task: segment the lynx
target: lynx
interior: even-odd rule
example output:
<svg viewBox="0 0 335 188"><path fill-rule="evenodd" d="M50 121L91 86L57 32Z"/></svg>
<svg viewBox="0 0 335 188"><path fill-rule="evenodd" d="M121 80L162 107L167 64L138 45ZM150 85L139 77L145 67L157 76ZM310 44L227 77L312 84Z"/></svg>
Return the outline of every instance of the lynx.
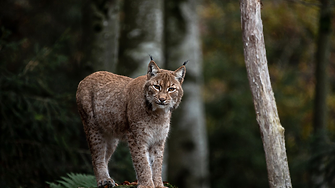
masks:
<svg viewBox="0 0 335 188"><path fill-rule="evenodd" d="M134 79L104 71L96 72L86 77L79 83L76 95L78 109L81 117L88 144L91 152L93 167L97 182L98 187L115 187L115 182L110 177L108 170L108 163L120 140L125 140L128 144L137 178L138 182L138 188L164 188L161 176L164 146L169 130L172 110L177 108L181 101L183 94L182 84L186 73L185 63L175 71L160 69L150 55L151 61L149 62L147 74Z"/></svg>

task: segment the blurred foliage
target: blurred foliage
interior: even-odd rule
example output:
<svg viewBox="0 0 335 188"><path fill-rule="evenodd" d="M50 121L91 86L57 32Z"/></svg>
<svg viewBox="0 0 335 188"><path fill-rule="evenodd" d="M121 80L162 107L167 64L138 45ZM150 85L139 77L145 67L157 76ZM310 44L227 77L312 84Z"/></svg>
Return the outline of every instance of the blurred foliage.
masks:
<svg viewBox="0 0 335 188"><path fill-rule="evenodd" d="M45 187L45 181L53 181L69 172L93 174L90 160L90 156L75 102L75 94L77 85L87 72L83 60L82 20L81 16L83 1L77 0L2 0L0 4L0 117L1 124L0 139L0 187ZM268 187L266 167L263 148L255 114L244 62L239 4L237 0L205 0L199 9L203 45L204 97L206 109L210 157L210 175L212 188L224 188L237 187L241 188ZM314 86L314 65L318 19L318 1L277 1L263 0L262 15L268 62L272 84L282 125L285 129L287 151L293 186L297 188L308 187L308 169L314 167L308 165L310 161L325 160L323 171L327 181L333 181L335 161L334 156L335 118L335 35L332 35L332 43L329 68L330 86L328 101L329 112L328 127L328 141L318 147L320 152L311 154ZM110 164L111 173L115 181L134 180L135 176L126 144L121 144L114 155ZM335 29L335 18L332 22L333 32Z"/></svg>
<svg viewBox="0 0 335 188"><path fill-rule="evenodd" d="M69 172L88 173L93 174L90 155L75 101L76 88L80 80L87 76L83 73L86 68L82 62L83 55L82 51L81 16L82 1L76 0L65 1L5 0L0 2L0 108L1 134L0 141L0 187L46 187L45 181L51 181ZM121 165L112 163L109 167L117 173L116 180L126 178L134 178L130 157L125 160L124 155L129 152L124 146L112 157L115 161L120 160L125 161Z"/></svg>
<svg viewBox="0 0 335 188"><path fill-rule="evenodd" d="M56 175L77 169L86 170L90 168L89 156L87 151L80 148L81 145L85 144L85 139L81 136L83 131L80 128L80 120L73 105L75 103L73 93L75 90L75 84L64 68L69 58L61 52L68 38L67 31L52 46L40 48L36 45L33 57L25 63L20 64L16 69L14 73L7 68L12 63L10 55L16 58L15 54L20 53L19 49L24 44L25 40L17 42L6 42L8 36L3 34L1 40L1 55L7 54L5 60L1 61L0 94L1 132L1 143L0 162L2 167L0 171L1 176L0 187L6 187L20 186L27 187L34 185L43 185L44 180L49 180ZM11 33L4 28L1 28L3 33Z"/></svg>
<svg viewBox="0 0 335 188"><path fill-rule="evenodd" d="M203 20L205 28L203 28L204 69L205 87L204 94L209 140L210 160L210 169L211 187L215 188L246 187L268 187L265 159L259 132L254 111L253 103L244 62L242 36L240 24L240 19L239 4L233 1L208 1L206 6L202 9Z"/></svg>
<svg viewBox="0 0 335 188"><path fill-rule="evenodd" d="M205 85L204 92L208 131L210 142L210 168L212 188L239 187L268 187L266 167L263 148L253 107L253 103L244 63L239 4L232 0L223 1L213 0L206 0L200 11L202 22L201 29L203 34L204 68ZM311 154L313 106L314 88L314 69L315 43L317 34L318 18L318 1L275 1L263 0L262 16L269 69L273 88L282 125L285 129L286 145L293 187L308 187L309 179L308 175L309 161L316 165L321 156L327 156L324 170L329 182L334 181L335 174L333 169L334 165L333 154L333 142L324 143L325 147L319 147L319 153ZM330 140L334 141L335 103L334 99L335 79L335 42L333 34L331 54L331 61L329 65L330 85L330 91L328 101L329 114L327 134ZM332 23L333 31L335 28L335 18Z"/></svg>

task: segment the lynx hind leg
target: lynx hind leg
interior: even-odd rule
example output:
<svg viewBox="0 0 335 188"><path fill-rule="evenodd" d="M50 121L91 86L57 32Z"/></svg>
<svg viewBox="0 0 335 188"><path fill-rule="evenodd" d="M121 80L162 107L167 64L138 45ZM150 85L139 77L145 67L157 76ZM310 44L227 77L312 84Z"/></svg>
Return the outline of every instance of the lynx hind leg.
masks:
<svg viewBox="0 0 335 188"><path fill-rule="evenodd" d="M105 157L105 161L108 169L108 164L110 160L111 157L115 151L119 142L119 139L109 139L107 142L107 148ZM115 185L115 182L112 184Z"/></svg>
<svg viewBox="0 0 335 188"><path fill-rule="evenodd" d="M92 162L93 168L97 182L99 188L107 186L110 187L114 187L115 183L113 179L110 178L108 171L108 165L106 158L109 154L107 156L107 144L106 140L100 132L98 126L95 121L91 104L92 104L91 98L88 91L82 89L79 85L78 87L77 96L77 100L78 110L80 114L84 128L88 144L91 152Z"/></svg>
<svg viewBox="0 0 335 188"><path fill-rule="evenodd" d="M109 151L106 150L110 147L108 147L108 143L99 130L95 130L91 128L87 132L87 138L91 152L92 160L93 167L97 182L98 188L102 188L106 186L110 187L114 187L116 185L115 184L114 180L110 178L108 170L108 161L110 157L113 154Z"/></svg>

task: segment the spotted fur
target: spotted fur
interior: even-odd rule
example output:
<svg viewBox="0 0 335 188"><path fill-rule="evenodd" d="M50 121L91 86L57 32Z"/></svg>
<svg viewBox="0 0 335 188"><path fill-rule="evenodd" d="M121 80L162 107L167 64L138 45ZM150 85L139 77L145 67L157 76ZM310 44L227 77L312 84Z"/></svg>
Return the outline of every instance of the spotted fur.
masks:
<svg viewBox="0 0 335 188"><path fill-rule="evenodd" d="M128 144L139 184L138 188L164 188L161 176L164 146L169 130L171 113L173 109L177 108L183 95L183 90L181 86L185 77L186 69L184 65L179 68L175 71L160 69L151 58L148 68L147 75L141 76L134 79L104 71L97 72L88 76L79 83L76 95L77 104L92 157L92 162L98 186L103 187L107 185L112 188L116 183L110 177L108 170L108 163L120 140L125 140Z"/></svg>

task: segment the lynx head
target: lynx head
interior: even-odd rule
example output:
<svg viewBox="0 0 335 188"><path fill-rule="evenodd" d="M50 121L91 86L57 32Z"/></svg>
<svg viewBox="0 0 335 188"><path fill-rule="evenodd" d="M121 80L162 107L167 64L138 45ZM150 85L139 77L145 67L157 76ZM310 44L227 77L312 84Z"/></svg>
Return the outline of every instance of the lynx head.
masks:
<svg viewBox="0 0 335 188"><path fill-rule="evenodd" d="M166 111L172 110L177 108L180 102L183 95L182 83L183 83L186 71L185 63L175 71L164 70L159 68L152 58L148 66L147 76L147 80L145 86L145 95L147 103L151 106L153 111L158 109L162 109Z"/></svg>

